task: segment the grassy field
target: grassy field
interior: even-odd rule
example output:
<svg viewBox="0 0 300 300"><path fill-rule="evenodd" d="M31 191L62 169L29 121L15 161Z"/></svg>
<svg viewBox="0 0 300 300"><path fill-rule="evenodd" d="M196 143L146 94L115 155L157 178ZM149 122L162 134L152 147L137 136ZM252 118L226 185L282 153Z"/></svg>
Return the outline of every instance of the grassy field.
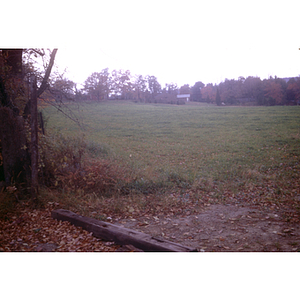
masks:
<svg viewBox="0 0 300 300"><path fill-rule="evenodd" d="M138 169L145 178L153 179L163 174L176 173L182 177L193 181L198 178L204 177L224 181L240 178L243 173L261 172L278 167L283 163L298 160L300 152L300 107L223 107L140 105L136 104L126 105L117 105L113 103L97 104L92 103L80 107L80 114L86 128L82 130L73 123L52 109L47 109L48 125L68 135L84 134L89 141L101 145L110 152Z"/></svg>
<svg viewBox="0 0 300 300"><path fill-rule="evenodd" d="M264 187L264 183L272 185L273 193L281 194L292 189L296 178L299 178L300 138L300 107L220 107L190 104L182 106L145 104L136 104L132 102L108 102L106 103L87 103L80 105L70 105L71 109L78 114L79 118L84 124L83 129L64 117L53 108L49 107L44 110L47 120L47 128L52 131L59 131L65 135L72 136L84 135L88 143L88 147L96 155L103 156L115 159L119 164L131 169L134 176L134 182L136 186L149 187L149 182L158 186L168 183L175 185L183 190L192 188L218 194L219 195L229 190L233 193L250 190L254 187Z"/></svg>

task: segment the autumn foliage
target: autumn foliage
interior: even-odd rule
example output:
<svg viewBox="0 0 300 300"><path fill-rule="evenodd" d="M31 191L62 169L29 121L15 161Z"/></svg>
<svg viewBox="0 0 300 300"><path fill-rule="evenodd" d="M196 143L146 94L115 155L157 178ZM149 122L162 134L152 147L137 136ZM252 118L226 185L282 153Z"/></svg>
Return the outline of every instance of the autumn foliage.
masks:
<svg viewBox="0 0 300 300"><path fill-rule="evenodd" d="M96 101L109 100L133 100L141 102L158 102L173 104L173 101L165 101L167 96L181 94L190 94L190 101L203 102L217 104L216 101L217 90L219 90L221 102L227 105L264 105L268 106L275 105L295 105L300 103L300 77L286 78L271 77L262 80L258 77L248 76L247 78L241 77L237 79L226 79L218 84L209 83L205 84L198 80L193 86L185 84L180 87L173 83L167 83L163 89L155 76L132 75L129 70L114 70L110 73L107 67L100 72L94 72L86 79L83 89L77 93L77 101L88 100Z"/></svg>

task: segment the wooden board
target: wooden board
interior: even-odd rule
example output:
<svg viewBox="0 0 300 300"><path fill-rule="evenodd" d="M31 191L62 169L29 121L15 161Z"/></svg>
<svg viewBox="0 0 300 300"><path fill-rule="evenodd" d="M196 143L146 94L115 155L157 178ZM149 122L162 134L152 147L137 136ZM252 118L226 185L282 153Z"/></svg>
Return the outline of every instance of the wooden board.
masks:
<svg viewBox="0 0 300 300"><path fill-rule="evenodd" d="M51 216L55 219L64 221L68 221L74 225L81 227L86 230L93 233L94 236L101 239L109 241L113 241L117 244L122 245L131 245L144 251L152 251L183 252L196 252L198 250L172 242L153 237L147 234L137 231L118 226L110 223L97 220L92 218L81 216L72 212L68 210L58 209L51 212Z"/></svg>

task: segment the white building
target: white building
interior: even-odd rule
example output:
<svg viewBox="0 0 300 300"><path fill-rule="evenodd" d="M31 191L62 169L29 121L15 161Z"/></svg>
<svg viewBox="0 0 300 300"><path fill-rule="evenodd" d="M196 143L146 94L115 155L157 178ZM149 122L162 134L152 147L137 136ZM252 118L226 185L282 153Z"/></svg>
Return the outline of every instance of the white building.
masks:
<svg viewBox="0 0 300 300"><path fill-rule="evenodd" d="M190 94L179 94L178 96L177 94L177 99L183 99L188 102L190 98Z"/></svg>

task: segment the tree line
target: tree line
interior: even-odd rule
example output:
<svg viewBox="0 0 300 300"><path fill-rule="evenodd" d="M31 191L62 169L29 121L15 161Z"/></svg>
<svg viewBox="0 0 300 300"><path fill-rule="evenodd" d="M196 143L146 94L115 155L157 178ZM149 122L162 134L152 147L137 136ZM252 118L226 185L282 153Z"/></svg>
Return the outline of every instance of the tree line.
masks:
<svg viewBox="0 0 300 300"><path fill-rule="evenodd" d="M67 99L99 101L108 100L134 100L139 102L172 103L178 104L177 94L190 94L190 101L203 102L220 105L293 105L300 104L300 77L286 78L271 77L267 79L262 80L258 77L240 77L237 79L227 79L219 84L205 83L198 81L193 85L185 84L180 87L173 83L165 84L164 88L155 76L132 75L129 70L114 70L110 73L108 67L99 72L93 72L85 81L82 88L78 90L75 83L66 79L58 79L52 83L52 97L61 100L61 96Z"/></svg>
<svg viewBox="0 0 300 300"><path fill-rule="evenodd" d="M300 77L292 78L284 78L272 77L262 80L258 77L250 76L246 78L240 77L236 80L231 80L225 79L225 81L217 85L207 84L201 91L201 100L210 103L215 103L220 106L223 102L226 105L245 105L245 104L269 106L278 105L300 105Z"/></svg>

